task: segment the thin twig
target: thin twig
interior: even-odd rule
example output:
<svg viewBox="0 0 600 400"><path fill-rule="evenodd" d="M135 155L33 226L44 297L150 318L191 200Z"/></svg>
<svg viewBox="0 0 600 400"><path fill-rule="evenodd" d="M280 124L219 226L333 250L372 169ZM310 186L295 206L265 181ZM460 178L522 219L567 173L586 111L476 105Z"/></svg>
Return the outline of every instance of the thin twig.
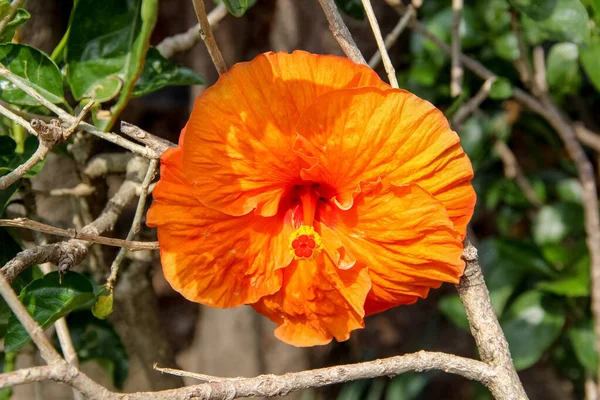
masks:
<svg viewBox="0 0 600 400"><path fill-rule="evenodd" d="M462 92L463 70L459 55L461 52L461 38L460 31L462 16L463 0L452 0L452 6L453 16L452 21L451 62L451 96L456 97Z"/></svg>
<svg viewBox="0 0 600 400"><path fill-rule="evenodd" d="M48 142L40 140L37 150L33 153L29 159L4 176L0 177L0 190L4 190L15 182L22 177L46 157L53 145Z"/></svg>
<svg viewBox="0 0 600 400"><path fill-rule="evenodd" d="M130 229L126 237L126 241L131 241L140 229L141 220L144 213L147 195L150 184L155 176L158 164L158 160L151 160L149 164L147 172L141 186L141 192L133 221ZM107 281L106 286L111 293L116 281L121 263L126 254L127 250L126 248L121 248L118 253L110 268L110 275Z"/></svg>
<svg viewBox="0 0 600 400"><path fill-rule="evenodd" d="M514 179L517 184L529 202L537 208L542 207L543 203L539 198L533 187L529 181L525 176L519 165L516 157L509 147L501 140L497 139L494 145L494 148L500 157L504 165L504 173L506 178L510 179Z"/></svg>
<svg viewBox="0 0 600 400"><path fill-rule="evenodd" d="M390 33L386 36L385 41L385 47L389 50L396 42L408 24L411 18L412 18L416 15L414 6L411 3L407 8L407 12L403 15ZM372 69L376 68L381 60L381 53L378 49L370 59L368 64Z"/></svg>
<svg viewBox="0 0 600 400"><path fill-rule="evenodd" d="M491 77L485 81L476 95L460 107L452 119L452 126L456 127L460 125L470 114L474 112L489 95L492 85L496 81L496 77Z"/></svg>
<svg viewBox="0 0 600 400"><path fill-rule="evenodd" d="M53 346L45 335L42 329L32 318L25 307L21 302L16 294L3 274L0 274L0 294L8 305L14 314L24 327L39 350L42 357L47 363L51 365L61 361L61 357L56 351Z"/></svg>
<svg viewBox="0 0 600 400"><path fill-rule="evenodd" d="M14 17L18 9L22 4L25 0L14 0L11 5L11 9L9 13L0 23L0 33L2 33L6 28L8 24Z"/></svg>
<svg viewBox="0 0 600 400"><path fill-rule="evenodd" d="M8 118L13 121L22 126L32 135L37 136L36 130L31 127L30 123L20 116L13 110L5 106L4 102L0 102L0 114Z"/></svg>
<svg viewBox="0 0 600 400"><path fill-rule="evenodd" d="M227 67L220 50L213 35L211 27L207 17L204 2L204 0L192 0L194 8L199 23L200 31L199 29L200 35L206 46L209 54L217 71L220 75L227 72Z"/></svg>
<svg viewBox="0 0 600 400"><path fill-rule="evenodd" d="M533 74L532 67L528 59L528 55L527 48L521 34L520 26L519 21L519 14L516 10L511 10L511 21L513 32L516 38L518 46L519 54L515 62L515 67L519 72L521 79L523 83L526 87L531 87Z"/></svg>
<svg viewBox="0 0 600 400"><path fill-rule="evenodd" d="M533 83L534 93L542 94L548 92L548 87L546 75L546 70L544 49L540 46L536 46L533 50L534 74L533 79Z"/></svg>
<svg viewBox="0 0 600 400"><path fill-rule="evenodd" d="M169 148L177 146L173 143L167 140L154 135L132 124L122 121L121 124L121 132L126 135L142 143L153 150L160 155Z"/></svg>
<svg viewBox="0 0 600 400"><path fill-rule="evenodd" d="M595 150L596 152L600 153L600 135L594 132L587 128L584 124L580 122L576 122L574 125L575 131L578 138L581 142Z"/></svg>
<svg viewBox="0 0 600 400"><path fill-rule="evenodd" d="M168 374L181 377L188 377L203 382L214 383L212 382L233 381L239 380L244 378L234 378L220 377L203 374L182 370L177 369L160 367L156 363L153 365L153 369L162 373Z"/></svg>
<svg viewBox="0 0 600 400"><path fill-rule="evenodd" d="M77 121L77 117L71 115L46 99L34 89L30 85L28 82L17 76L0 64L0 76L8 80L34 99L57 115L65 124L70 125ZM120 136L110 132L103 132L99 130L93 125L86 122L80 122L77 127L82 130L133 152L146 158L159 158L160 155L150 149L131 142L125 139Z"/></svg>
<svg viewBox="0 0 600 400"><path fill-rule="evenodd" d="M185 32L163 39L156 47L163 57L168 58L172 57L176 53L187 51L193 47L197 42L201 40L200 29L200 25L196 24ZM208 15L207 18L210 25L213 30L217 28L220 22L228 13L225 4L221 3L214 8Z"/></svg>
<svg viewBox="0 0 600 400"><path fill-rule="evenodd" d="M125 248L129 251L154 250L159 249L158 242L146 242L117 239L97 235L71 229L63 229L25 218L17 218L15 219L0 219L0 226L19 228L23 228L48 234L80 240L103 245Z"/></svg>
<svg viewBox="0 0 600 400"><path fill-rule="evenodd" d="M339 12L334 0L318 0L325 14L329 24L329 27L334 37L348 58L355 63L367 65L367 63L351 35Z"/></svg>
<svg viewBox="0 0 600 400"><path fill-rule="evenodd" d="M0 375L0 388L49 379L65 383L78 389L91 400L142 400L176 400L190 398L207 400L232 399L243 397L269 397L284 396L290 393L309 388L314 388L363 379L385 376L392 377L409 371L440 370L485 383L496 377L495 372L484 363L479 361L443 353L421 351L421 352L356 364L342 365L280 375L262 375L251 378L234 378L175 389L156 392L144 392L121 394L111 392L90 379L83 373L63 362L51 367L36 367Z"/></svg>
<svg viewBox="0 0 600 400"><path fill-rule="evenodd" d="M390 84L394 88L399 88L398 84L395 70L388 54L385 43L382 36L381 31L370 0L362 0L363 5L365 12L370 24L381 55L382 59Z"/></svg>

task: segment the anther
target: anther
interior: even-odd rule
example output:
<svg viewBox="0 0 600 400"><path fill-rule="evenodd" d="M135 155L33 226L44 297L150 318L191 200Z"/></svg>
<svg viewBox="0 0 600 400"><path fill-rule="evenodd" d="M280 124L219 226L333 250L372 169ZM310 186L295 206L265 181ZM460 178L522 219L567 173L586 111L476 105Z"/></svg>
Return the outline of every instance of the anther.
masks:
<svg viewBox="0 0 600 400"><path fill-rule="evenodd" d="M296 260L309 260L315 257L322 249L322 243L319 235L312 226L303 225L291 235L289 245L290 252Z"/></svg>

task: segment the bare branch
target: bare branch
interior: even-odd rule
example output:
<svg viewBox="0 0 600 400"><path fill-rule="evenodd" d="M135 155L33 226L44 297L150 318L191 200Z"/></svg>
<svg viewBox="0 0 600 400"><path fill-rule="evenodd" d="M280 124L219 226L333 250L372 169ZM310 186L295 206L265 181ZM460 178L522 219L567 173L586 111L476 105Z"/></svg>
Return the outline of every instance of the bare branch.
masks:
<svg viewBox="0 0 600 400"><path fill-rule="evenodd" d="M411 18L412 18L416 15L414 6L411 3L407 8L407 12L403 15L390 33L386 36L385 41L385 46L387 50L392 47L396 42L408 24ZM374 70L378 65L381 60L381 53L378 49L373 55L369 61L368 65Z"/></svg>
<svg viewBox="0 0 600 400"><path fill-rule="evenodd" d="M77 122L78 118L71 115L45 98L30 86L28 82L17 76L0 64L0 76L8 80L27 94L35 99L41 104L57 115L65 124L70 125ZM131 151L146 158L159 158L159 155L150 149L131 142L113 133L100 131L94 126L86 122L81 122L77 124L77 128L92 134L112 143Z"/></svg>
<svg viewBox="0 0 600 400"><path fill-rule="evenodd" d="M92 179L100 177L110 173L122 173L126 171L127 165L134 156L130 153L123 152L121 153L102 153L95 156L88 162L83 172L88 177Z"/></svg>
<svg viewBox="0 0 600 400"><path fill-rule="evenodd" d="M460 32L463 4L463 0L452 0L452 8L453 12L451 52L451 96L454 97L458 96L462 92L463 70L459 55L461 52L461 41Z"/></svg>
<svg viewBox="0 0 600 400"><path fill-rule="evenodd" d="M478 262L477 251L470 241L466 238L463 256L466 263L465 271L459 283L456 287L459 295L467 314L472 334L475 340L481 359L495 370L496 376L486 385L496 399L501 400L519 400L528 398L526 394L514 367L507 342L490 302L489 293L484 281L482 272Z"/></svg>
<svg viewBox="0 0 600 400"><path fill-rule="evenodd" d="M532 67L528 59L528 53L527 48L523 40L521 33L519 21L519 14L515 10L511 10L511 20L512 28L518 44L519 54L515 62L515 66L519 73L523 84L527 87L532 87L532 82L535 89L535 83L533 80L533 74Z"/></svg>
<svg viewBox="0 0 600 400"><path fill-rule="evenodd" d="M586 128L584 124L580 122L576 122L574 125L575 131L578 138L581 142L595 150L596 152L600 153L600 135Z"/></svg>
<svg viewBox="0 0 600 400"><path fill-rule="evenodd" d="M172 400L188 398L196 398L205 400L218 399L233 399L243 397L266 397L283 396L292 392L362 379L384 376L392 377L409 371L440 370L486 383L496 377L495 372L483 362L442 353L420 351L416 353L356 364L343 365L280 375L263 375L252 378L242 378L224 379L209 383L156 392L144 392L120 394L110 392L90 379L77 369L70 367L64 362L51 367L37 367L0 375L0 388L48 379L65 383L79 390L92 400L100 399L157 400Z"/></svg>
<svg viewBox="0 0 600 400"><path fill-rule="evenodd" d="M491 77L486 80L476 95L463 105L459 109L454 116L452 120L452 125L456 127L460 125L469 115L475 111L488 96L490 92L492 85L496 81L496 77Z"/></svg>
<svg viewBox="0 0 600 400"><path fill-rule="evenodd" d="M344 52L349 59L356 63L367 65L366 61L357 46L339 12L334 0L318 0L325 14L328 21L330 30Z"/></svg>
<svg viewBox="0 0 600 400"><path fill-rule="evenodd" d="M521 190L529 202L537 208L541 208L543 204L531 184L522 171L514 154L508 146L502 140L496 140L494 147L501 159L504 165L504 172L506 177L510 179L514 179Z"/></svg>
<svg viewBox="0 0 600 400"><path fill-rule="evenodd" d="M370 24L382 58L383 62L390 84L394 88L399 88L398 84L395 70L391 61L388 53L382 36L381 31L372 7L370 0L362 0L363 5L365 12Z"/></svg>
<svg viewBox="0 0 600 400"><path fill-rule="evenodd" d="M32 135L37 136L37 131L31 127L30 123L16 113L16 110L13 110L6 106L4 102L0 102L0 114L8 118L13 121L22 126Z"/></svg>
<svg viewBox="0 0 600 400"><path fill-rule="evenodd" d="M0 294L4 299L14 314L24 327L39 350L42 357L48 364L52 364L60 362L61 358L45 335L42 329L32 318L25 307L21 302L9 283L2 273L0 275Z"/></svg>
<svg viewBox="0 0 600 400"><path fill-rule="evenodd" d="M168 58L172 57L175 53L187 51L193 47L197 42L201 40L200 29L200 24L196 24L185 32L163 39L156 47L163 57ZM208 22L213 30L217 28L220 22L228 13L225 6L222 2L214 8L207 16Z"/></svg>
<svg viewBox="0 0 600 400"><path fill-rule="evenodd" d="M204 2L204 0L192 0L196 15L199 22L200 31L200 36L204 42L215 67L220 75L227 72L227 67L220 50L213 35L211 27L207 17Z"/></svg>
<svg viewBox="0 0 600 400"><path fill-rule="evenodd" d="M158 160L151 160L145 177L142 183L142 190L139 199L134 218L130 229L125 240L130 242L139 231L142 217L144 212L149 186L155 176L158 165ZM119 271L120 265L127 251L123 246L120 250L110 268L110 275L105 286L112 292Z"/></svg>
<svg viewBox="0 0 600 400"><path fill-rule="evenodd" d="M533 51L534 73L533 81L534 87L538 94L548 93L548 86L546 76L545 56L544 52L543 47L539 46L535 46Z"/></svg>
<svg viewBox="0 0 600 400"><path fill-rule="evenodd" d="M7 16L0 22L0 33L2 33L6 28L8 24L14 17L18 9L22 4L25 0L14 0L11 4L11 9Z"/></svg>
<svg viewBox="0 0 600 400"><path fill-rule="evenodd" d="M129 136L142 143L153 150L160 155L169 148L177 146L173 143L167 140L151 134L148 132L136 126L123 121L121 124L121 132L124 134Z"/></svg>
<svg viewBox="0 0 600 400"><path fill-rule="evenodd" d="M124 248L130 251L153 250L159 249L158 242L143 242L119 239L100 236L72 229L64 229L48 225L32 220L25 218L17 218L15 219L0 219L0 227L3 226L27 229L54 235L76 239L98 244Z"/></svg>
<svg viewBox="0 0 600 400"><path fill-rule="evenodd" d="M46 156L53 146L53 143L44 140L40 140L37 150L33 153L29 159L4 176L0 177L0 190L5 189L12 184L22 177L40 162L45 159Z"/></svg>

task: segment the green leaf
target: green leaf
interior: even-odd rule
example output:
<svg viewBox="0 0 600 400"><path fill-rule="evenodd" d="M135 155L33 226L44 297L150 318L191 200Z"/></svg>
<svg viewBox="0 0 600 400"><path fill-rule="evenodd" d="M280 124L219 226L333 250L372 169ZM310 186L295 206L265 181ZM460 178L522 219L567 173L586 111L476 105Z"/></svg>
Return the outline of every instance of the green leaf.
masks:
<svg viewBox="0 0 600 400"><path fill-rule="evenodd" d="M5 29L0 36L0 42L11 42L17 29L24 24L30 19L30 15L25 9L19 8L15 14L12 20L7 24Z"/></svg>
<svg viewBox="0 0 600 400"><path fill-rule="evenodd" d="M255 4L256 0L222 0L230 14L236 17L240 17L244 15L248 8L249 8Z"/></svg>
<svg viewBox="0 0 600 400"><path fill-rule="evenodd" d="M598 356L595 347L595 337L592 318L589 318L572 327L567 332L568 337L574 350L575 356L580 363L588 372L594 376L597 374L598 366Z"/></svg>
<svg viewBox="0 0 600 400"><path fill-rule="evenodd" d="M99 120L98 125L100 129L107 130L111 127L131 96L135 82L142 70L149 43L149 39L157 18L157 0L105 0L100 2L93 0L79 0L75 7L64 53L67 66L67 79L76 100L92 98L99 102L107 101L118 96L116 103L110 108L110 118Z"/></svg>
<svg viewBox="0 0 600 400"><path fill-rule="evenodd" d="M453 294L442 297L439 301L438 306L441 313L445 316L457 326L467 331L469 330L469 323L467 317L466 312L462 303L458 295L457 294Z"/></svg>
<svg viewBox="0 0 600 400"><path fill-rule="evenodd" d="M134 85L133 96L141 96L158 90L166 86L172 86L179 85L184 86L205 84L204 79L198 75L192 70L183 66L179 66L170 60L164 58L156 48L151 47L148 51L142 73Z"/></svg>
<svg viewBox="0 0 600 400"><path fill-rule="evenodd" d="M559 335L565 322L565 312L561 304L539 291L530 291L519 296L508 310L502 321L502 327L508 342L516 370L521 370L529 367L536 363Z"/></svg>
<svg viewBox="0 0 600 400"><path fill-rule="evenodd" d="M27 80L30 85L44 97L53 103L61 103L65 101L64 96L62 80L62 76L56 64L43 52L35 48L26 45L5 43L0 45L0 61L5 67L16 75ZM22 105L38 105L38 102L11 83L4 79L0 79L0 97L4 100L10 103Z"/></svg>
<svg viewBox="0 0 600 400"><path fill-rule="evenodd" d="M94 286L86 277L74 272L68 272L61 277L58 272L52 272L39 279L33 281L22 290L19 297L35 320L44 329L60 318L65 316L74 310L91 308L95 302ZM29 335L14 315L10 315L5 340L5 350L11 352L17 351L30 340Z"/></svg>
<svg viewBox="0 0 600 400"><path fill-rule="evenodd" d="M551 16L557 6L558 0L509 0L510 4L514 7L521 12L525 14L530 18L534 20L539 21L543 20Z"/></svg>
<svg viewBox="0 0 600 400"><path fill-rule="evenodd" d="M532 44L538 44L545 40L564 41L579 43L584 43L588 41L590 35L589 22L589 17L585 6L578 0L557 0L556 4L551 15L541 21L536 21L525 15L522 16L522 21L523 29L528 40ZM537 1L531 0L532 3Z"/></svg>
<svg viewBox="0 0 600 400"><path fill-rule="evenodd" d="M597 91L600 91L600 68L597 67L598 60L600 60L600 35L596 34L593 35L588 43L580 47L579 52L580 60L582 67Z"/></svg>
<svg viewBox="0 0 600 400"><path fill-rule="evenodd" d="M507 32L493 39L493 43L494 49L497 55L501 58L508 61L514 61L518 59L520 54L517 38L513 32Z"/></svg>
<svg viewBox="0 0 600 400"><path fill-rule="evenodd" d="M365 16L364 8L361 0L334 0L339 9L343 11L346 14L357 20L364 20Z"/></svg>
<svg viewBox="0 0 600 400"><path fill-rule="evenodd" d="M562 203L555 205L547 205L542 207L538 212L533 221L533 238L538 245L558 243L568 235L582 232L583 226L583 212L580 206L568 203Z"/></svg>
<svg viewBox="0 0 600 400"><path fill-rule="evenodd" d="M583 204L583 192L581 184L579 180L575 178L566 178L561 180L557 182L556 187L557 195L560 200L568 203Z"/></svg>
<svg viewBox="0 0 600 400"><path fill-rule="evenodd" d="M112 314L113 310L113 302L114 298L112 293L106 295L102 295L98 296L97 302L93 305L92 312L95 317L99 319L105 319Z"/></svg>
<svg viewBox="0 0 600 400"><path fill-rule="evenodd" d="M556 43L550 50L548 54L547 65L547 80L550 90L556 93L564 94L577 92L581 84L581 77L579 71L579 55L578 46L572 43Z"/></svg>
<svg viewBox="0 0 600 400"><path fill-rule="evenodd" d="M582 297L589 296L590 292L590 259L587 254L572 265L571 268L567 268L557 279L550 281L545 281L539 282L536 286L538 289L558 295L572 297Z"/></svg>
<svg viewBox="0 0 600 400"><path fill-rule="evenodd" d="M491 99L498 99L496 100L506 99L512 96L513 92L512 84L508 79L504 78L499 78L492 84L489 95Z"/></svg>
<svg viewBox="0 0 600 400"><path fill-rule="evenodd" d="M108 322L94 318L89 312L77 312L69 316L67 320L72 340L80 362L97 361L104 367L111 376L114 384L118 389L122 389L128 374L128 357L124 346L119 336Z"/></svg>

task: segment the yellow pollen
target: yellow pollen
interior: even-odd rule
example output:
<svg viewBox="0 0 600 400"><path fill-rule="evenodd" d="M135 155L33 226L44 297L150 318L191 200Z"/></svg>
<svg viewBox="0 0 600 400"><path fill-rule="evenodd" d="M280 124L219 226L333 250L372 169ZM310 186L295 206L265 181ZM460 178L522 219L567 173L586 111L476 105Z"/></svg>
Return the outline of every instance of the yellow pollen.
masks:
<svg viewBox="0 0 600 400"><path fill-rule="evenodd" d="M313 260L323 249L322 242L320 235L316 232L312 226L302 225L290 236L289 247L290 254L297 260Z"/></svg>

